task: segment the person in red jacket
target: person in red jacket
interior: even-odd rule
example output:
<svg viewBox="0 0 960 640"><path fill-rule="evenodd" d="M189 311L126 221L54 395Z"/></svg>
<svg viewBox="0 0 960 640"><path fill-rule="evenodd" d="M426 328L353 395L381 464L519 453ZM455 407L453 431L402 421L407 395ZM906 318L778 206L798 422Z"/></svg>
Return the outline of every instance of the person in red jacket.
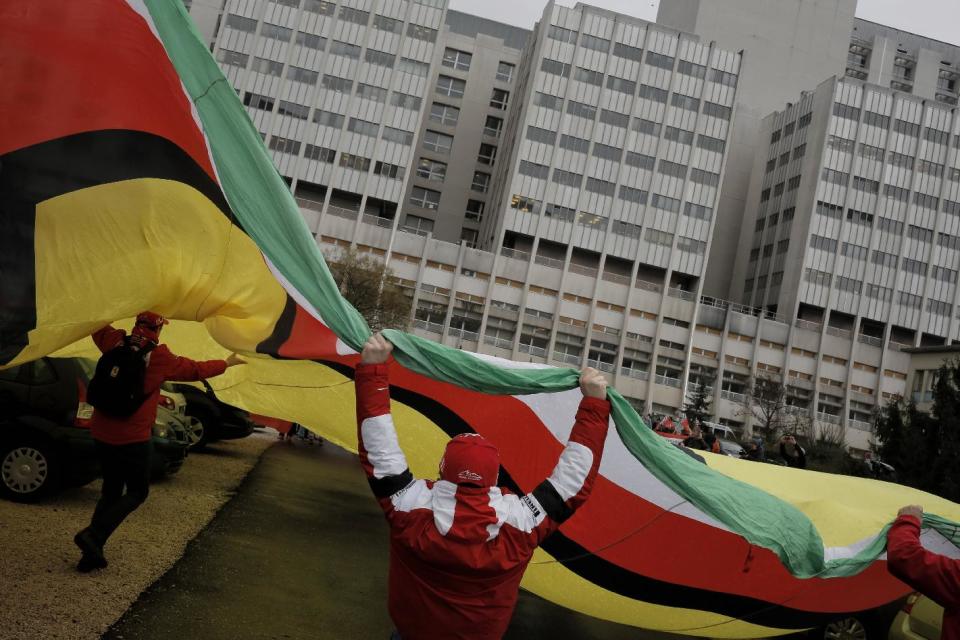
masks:
<svg viewBox="0 0 960 640"><path fill-rule="evenodd" d="M155 347L148 353L144 387L145 398L139 409L131 416L124 418L113 417L95 409L89 425L100 461L103 479L101 493L89 526L75 535L74 541L83 554L76 568L83 573L108 566L102 550L109 537L128 515L138 508L148 497L149 485L152 428L156 418L161 386L165 381L197 381L222 374L227 367L245 363L234 353L225 360L195 361L172 354L167 346L159 343L160 329L169 322L156 313L144 312L138 315L128 340L143 347L150 344ZM127 337L126 332L108 325L91 335L95 344L103 353L121 345Z"/></svg>
<svg viewBox="0 0 960 640"><path fill-rule="evenodd" d="M960 560L954 559L928 551L921 545L920 538L923 507L911 504L900 509L897 518L887 533L887 563L889 572L906 584L931 599L944 608L941 635L941 640L960 640Z"/></svg>
<svg viewBox="0 0 960 640"><path fill-rule="evenodd" d="M389 612L402 640L493 640L501 638L509 623L518 598L519 583L536 547L588 500L596 478L608 428L610 405L606 398L606 380L596 369L584 369L579 380L583 396L569 440L552 474L527 495L516 495L497 485L500 464L497 448L482 436L467 432L449 440L439 467L439 480L414 479L400 446L390 413L388 366L392 345L378 333L365 343L355 377L360 460L372 490L384 512L390 527Z"/></svg>

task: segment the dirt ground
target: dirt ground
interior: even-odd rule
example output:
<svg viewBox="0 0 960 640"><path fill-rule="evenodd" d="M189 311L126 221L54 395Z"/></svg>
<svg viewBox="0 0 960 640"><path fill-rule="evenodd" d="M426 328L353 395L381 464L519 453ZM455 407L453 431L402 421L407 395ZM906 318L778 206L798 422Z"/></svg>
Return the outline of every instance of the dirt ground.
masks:
<svg viewBox="0 0 960 640"><path fill-rule="evenodd" d="M99 494L100 480L81 488L71 489L44 503L29 506L0 500L0 635L5 640L65 639L86 640L99 638L128 608L146 588L170 568L182 555L187 544L203 529L234 492L267 447L276 442L276 433L268 429L241 440L217 442L205 452L192 453L178 474L152 484L148 501L126 520L109 541L104 553L110 564L106 569L83 575L74 570L80 553L72 541L73 535L87 524Z"/></svg>

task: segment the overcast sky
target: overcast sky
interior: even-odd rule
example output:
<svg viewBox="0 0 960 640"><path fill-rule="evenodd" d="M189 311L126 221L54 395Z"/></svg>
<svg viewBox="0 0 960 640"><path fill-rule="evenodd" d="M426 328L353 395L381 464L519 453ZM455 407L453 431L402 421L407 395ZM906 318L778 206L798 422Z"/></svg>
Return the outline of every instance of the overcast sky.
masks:
<svg viewBox="0 0 960 640"><path fill-rule="evenodd" d="M856 15L861 18L950 43L960 45L960 0L859 0ZM542 13L545 0L450 0L450 8L530 29ZM589 0L589 4L625 13L654 22L660 0ZM560 5L573 6L577 0L557 0Z"/></svg>

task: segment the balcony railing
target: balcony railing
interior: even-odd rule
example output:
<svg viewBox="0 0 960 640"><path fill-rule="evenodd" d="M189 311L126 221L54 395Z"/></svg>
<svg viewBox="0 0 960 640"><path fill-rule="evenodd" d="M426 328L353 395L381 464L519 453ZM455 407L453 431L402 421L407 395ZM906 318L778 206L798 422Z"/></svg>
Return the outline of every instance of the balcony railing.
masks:
<svg viewBox="0 0 960 640"><path fill-rule="evenodd" d="M795 319L794 325L798 328L805 329L813 331L820 331L822 327L821 323L805 320L799 319Z"/></svg>
<svg viewBox="0 0 960 640"><path fill-rule="evenodd" d="M728 400L737 404L744 404L747 397L743 394L731 391L725 390L721 390L721 398Z"/></svg>
<svg viewBox="0 0 960 640"><path fill-rule="evenodd" d="M399 228L403 231L421 236L425 236L429 235L430 231L416 227L405 225Z"/></svg>
<svg viewBox="0 0 960 640"><path fill-rule="evenodd" d="M678 388L682 385L680 379L661 375L655 375L655 383L663 385Z"/></svg>
<svg viewBox="0 0 960 640"><path fill-rule="evenodd" d="M512 340L509 340L495 336L484 336L484 343L494 346L501 349L512 350L513 346Z"/></svg>
<svg viewBox="0 0 960 640"><path fill-rule="evenodd" d="M369 224L384 228L391 228L393 224L393 219L392 219L370 214L363 214L362 219L363 222Z"/></svg>
<svg viewBox="0 0 960 640"><path fill-rule="evenodd" d="M577 264L571 263L569 266L569 271L571 272L590 277L596 277L599 271L595 268Z"/></svg>
<svg viewBox="0 0 960 640"><path fill-rule="evenodd" d="M475 332L464 329L451 327L448 333L450 336L459 337L464 340L476 342L479 340L479 334Z"/></svg>
<svg viewBox="0 0 960 640"><path fill-rule="evenodd" d="M662 290L662 285L638 279L635 284L635 288L641 289L653 292L660 293Z"/></svg>
<svg viewBox="0 0 960 640"><path fill-rule="evenodd" d="M320 211L323 209L323 201L319 201L301 197L295 197L297 204L302 208L311 210Z"/></svg>
<svg viewBox="0 0 960 640"><path fill-rule="evenodd" d="M652 344L653 338L649 336L635 332L627 332L626 337L630 339L649 344Z"/></svg>
<svg viewBox="0 0 960 640"><path fill-rule="evenodd" d="M524 261L529 261L530 257L530 253L517 250L505 247L502 247L500 251L501 255L507 257L516 259Z"/></svg>
<svg viewBox="0 0 960 640"><path fill-rule="evenodd" d="M621 367L621 375L623 375L640 380L649 380L649 372L638 369L634 369L629 367Z"/></svg>
<svg viewBox="0 0 960 640"><path fill-rule="evenodd" d="M543 311L534 309L526 308L524 311L524 315L532 318L548 320L552 321L553 317L553 313Z"/></svg>
<svg viewBox="0 0 960 640"><path fill-rule="evenodd" d="M835 424L838 425L842 423L839 416L821 412L817 411L816 416L817 420L831 424Z"/></svg>
<svg viewBox="0 0 960 640"><path fill-rule="evenodd" d="M575 365L579 365L581 361L581 356L573 354L555 351L553 353L552 359L561 362Z"/></svg>
<svg viewBox="0 0 960 640"><path fill-rule="evenodd" d="M619 284L630 285L630 277L619 274L612 273L608 272L604 272L601 276L603 280Z"/></svg>
<svg viewBox="0 0 960 640"><path fill-rule="evenodd" d="M869 422L867 422L856 420L851 419L847 421L847 426L853 429L868 432L872 432L874 426Z"/></svg>
<svg viewBox="0 0 960 640"><path fill-rule="evenodd" d="M792 405L785 405L783 408L784 412L791 415L802 416L808 416L810 412L809 408Z"/></svg>
<svg viewBox="0 0 960 640"><path fill-rule="evenodd" d="M672 287L667 289L668 296L692 302L696 300L696 293L678 288L674 288Z"/></svg>
<svg viewBox="0 0 960 640"><path fill-rule="evenodd" d="M563 260L558 259L540 255L536 255L534 259L535 263L552 268L561 269L563 268Z"/></svg>
<svg viewBox="0 0 960 640"><path fill-rule="evenodd" d="M615 371L615 365L601 360L587 359L587 366L595 368L601 371L612 373Z"/></svg>
<svg viewBox="0 0 960 640"><path fill-rule="evenodd" d="M889 344L889 348L900 351L904 351L907 349L913 348L913 345L899 342L890 339Z"/></svg>
<svg viewBox="0 0 960 640"><path fill-rule="evenodd" d="M443 329L443 325L441 324L418 319L413 320L413 327L421 329L430 332L438 334L442 334Z"/></svg>
<svg viewBox="0 0 960 640"><path fill-rule="evenodd" d="M871 336L864 334L858 334L858 341L864 344L880 348L883 346L883 342L882 338Z"/></svg>
<svg viewBox="0 0 960 640"><path fill-rule="evenodd" d="M833 336L846 339L850 339L853 333L849 330L839 328L830 326L826 326L826 333Z"/></svg>
<svg viewBox="0 0 960 640"><path fill-rule="evenodd" d="M359 211L336 206L330 205L327 210L329 214L339 217L352 220L356 220L359 214Z"/></svg>
<svg viewBox="0 0 960 640"><path fill-rule="evenodd" d="M522 343L518 345L518 351L521 352L540 357L545 358L547 357L547 352L545 348L539 347L532 345Z"/></svg>

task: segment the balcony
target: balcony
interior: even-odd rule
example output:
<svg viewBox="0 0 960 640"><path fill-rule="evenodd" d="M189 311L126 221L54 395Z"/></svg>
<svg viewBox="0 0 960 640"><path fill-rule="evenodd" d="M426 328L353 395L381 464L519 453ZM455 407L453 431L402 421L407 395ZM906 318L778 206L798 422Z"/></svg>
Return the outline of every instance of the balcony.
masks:
<svg viewBox="0 0 960 640"><path fill-rule="evenodd" d="M587 366L592 367L601 371L612 373L615 371L615 365L601 360L595 360L587 359Z"/></svg>
<svg viewBox="0 0 960 640"><path fill-rule="evenodd" d="M502 338L494 336L485 336L483 342L486 344L494 346L503 349L508 350L512 350L513 346L513 341Z"/></svg>
<svg viewBox="0 0 960 640"><path fill-rule="evenodd" d="M400 230L421 236L428 236L431 232L425 229L405 225L401 227L400 226Z"/></svg>
<svg viewBox="0 0 960 640"><path fill-rule="evenodd" d="M630 282L630 277L624 275L607 272L604 272L601 277L602 279L606 281L629 286Z"/></svg>
<svg viewBox="0 0 960 640"><path fill-rule="evenodd" d="M790 415L801 416L809 416L810 412L808 407L804 407L792 405L785 405L783 408L784 412Z"/></svg>
<svg viewBox="0 0 960 640"><path fill-rule="evenodd" d="M653 292L658 293L662 292L662 285L638 279L635 284L635 288L636 288Z"/></svg>
<svg viewBox="0 0 960 640"><path fill-rule="evenodd" d="M518 351L529 354L535 356L545 358L547 357L547 352L545 348L539 347L533 345L525 344L521 343L518 347Z"/></svg>
<svg viewBox="0 0 960 640"><path fill-rule="evenodd" d="M838 425L841 424L840 417L836 415L820 412L818 411L816 414L816 419L822 422Z"/></svg>
<svg viewBox="0 0 960 640"><path fill-rule="evenodd" d="M681 387L681 382L679 378L674 378L666 376L660 375L655 375L655 382L661 385L679 388Z"/></svg>
<svg viewBox="0 0 960 640"><path fill-rule="evenodd" d="M416 319L412 322L414 327L431 333L442 334L443 328L443 324L431 322L424 320Z"/></svg>
<svg viewBox="0 0 960 640"><path fill-rule="evenodd" d="M849 330L839 328L830 326L826 326L826 334L845 339L850 339L852 335L851 331Z"/></svg>
<svg viewBox="0 0 960 640"><path fill-rule="evenodd" d="M597 268L580 265L572 262L569 266L569 272L575 273L589 277L596 277L598 273L598 269Z"/></svg>
<svg viewBox="0 0 960 640"><path fill-rule="evenodd" d="M620 374L626 376L640 380L649 380L649 372L638 369L634 369L629 367L621 367Z"/></svg>
<svg viewBox="0 0 960 640"><path fill-rule="evenodd" d="M448 335L461 338L463 340L475 342L479 342L479 333L460 328L453 328L452 326L449 330Z"/></svg>
<svg viewBox="0 0 960 640"><path fill-rule="evenodd" d="M873 423L861 421L852 419L847 421L847 426L853 429L860 430L858 431L872 432L873 428Z"/></svg>
<svg viewBox="0 0 960 640"><path fill-rule="evenodd" d="M913 345L904 343L902 343L891 340L888 344L888 347L893 350L902 351L913 348Z"/></svg>
<svg viewBox="0 0 960 640"><path fill-rule="evenodd" d="M668 296L692 302L696 301L696 296L695 292L693 292L678 288L670 287L667 291Z"/></svg>
<svg viewBox="0 0 960 640"><path fill-rule="evenodd" d="M356 220L359 214L359 211L336 206L330 205L327 210L328 213L335 216L351 220Z"/></svg>
<svg viewBox="0 0 960 640"><path fill-rule="evenodd" d="M864 344L880 348L883 346L883 342L882 338L871 336L864 334L858 334L858 341Z"/></svg>
<svg viewBox="0 0 960 640"><path fill-rule="evenodd" d="M517 250L505 247L501 247L500 254L506 257L515 259L520 260L525 262L529 262L531 255L530 253Z"/></svg>
<svg viewBox="0 0 960 640"><path fill-rule="evenodd" d="M805 320L799 319L795 319L794 325L798 328L819 332L822 328L822 324L816 322Z"/></svg>
<svg viewBox="0 0 960 640"><path fill-rule="evenodd" d="M564 264L563 260L558 259L540 255L536 255L534 259L534 263L541 265L546 266L551 268L562 269Z"/></svg>
<svg viewBox="0 0 960 640"><path fill-rule="evenodd" d="M302 197L295 197L297 204L302 208L310 210L318 211L322 211L323 207L323 201L314 200Z"/></svg>
<svg viewBox="0 0 960 640"><path fill-rule="evenodd" d="M728 400L736 404L740 404L741 405L746 403L746 397L744 394L726 390L721 390L721 398Z"/></svg>
<svg viewBox="0 0 960 640"><path fill-rule="evenodd" d="M552 359L556 361L574 365L579 366L581 361L581 356L574 354L565 353L557 351L554 351L553 354Z"/></svg>
<svg viewBox="0 0 960 640"><path fill-rule="evenodd" d="M392 228L393 220L389 218L386 218L370 214L363 214L362 218L362 222L384 228Z"/></svg>

